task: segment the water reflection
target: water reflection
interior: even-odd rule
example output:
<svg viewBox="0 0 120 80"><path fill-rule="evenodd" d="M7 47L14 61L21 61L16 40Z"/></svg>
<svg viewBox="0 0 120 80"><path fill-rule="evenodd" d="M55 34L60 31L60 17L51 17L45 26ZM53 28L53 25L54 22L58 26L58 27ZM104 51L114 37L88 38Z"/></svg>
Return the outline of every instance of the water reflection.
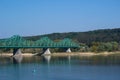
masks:
<svg viewBox="0 0 120 80"><path fill-rule="evenodd" d="M71 56L68 56L68 61L70 65L71 60Z"/></svg>
<svg viewBox="0 0 120 80"><path fill-rule="evenodd" d="M44 80L120 80L120 75L119 77L120 71L120 56L116 56L113 55L109 56L95 56L91 57L73 56L61 56L57 57L51 56L37 56L25 57L17 59L12 57L0 57L0 80L41 80L39 79Z"/></svg>
<svg viewBox="0 0 120 80"><path fill-rule="evenodd" d="M59 65L57 64L61 65L65 64L74 65L115 65L113 64L118 65L120 65L120 56L114 56L110 55L112 56L97 56L89 57L73 56L58 56L60 57L54 56L40 56L24 57L23 56L19 57L15 58L17 57L0 57L0 65L11 64L13 63L14 64L22 63L21 64L31 63L29 64L33 63L44 64L49 65L47 64L54 65Z"/></svg>
<svg viewBox="0 0 120 80"><path fill-rule="evenodd" d="M13 62L14 64L21 63L23 58L23 56L18 57L16 58L17 57L13 57Z"/></svg>
<svg viewBox="0 0 120 80"><path fill-rule="evenodd" d="M18 53L20 54L15 54L13 57L13 62L14 64L18 63L22 63L21 62L23 58L22 53Z"/></svg>
<svg viewBox="0 0 120 80"><path fill-rule="evenodd" d="M49 56L43 56L43 57L48 64L50 63L51 58L50 54Z"/></svg>

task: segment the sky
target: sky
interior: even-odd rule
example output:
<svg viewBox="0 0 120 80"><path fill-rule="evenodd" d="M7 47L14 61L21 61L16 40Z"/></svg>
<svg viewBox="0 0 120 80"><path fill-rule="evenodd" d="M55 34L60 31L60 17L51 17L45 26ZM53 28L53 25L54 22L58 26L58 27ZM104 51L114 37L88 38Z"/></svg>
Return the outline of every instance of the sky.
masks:
<svg viewBox="0 0 120 80"><path fill-rule="evenodd" d="M120 28L120 0L0 0L0 38L12 37L11 36L13 35L28 36L40 35L44 34L55 33L60 32L58 33L67 32L82 32L91 30L104 29Z"/></svg>

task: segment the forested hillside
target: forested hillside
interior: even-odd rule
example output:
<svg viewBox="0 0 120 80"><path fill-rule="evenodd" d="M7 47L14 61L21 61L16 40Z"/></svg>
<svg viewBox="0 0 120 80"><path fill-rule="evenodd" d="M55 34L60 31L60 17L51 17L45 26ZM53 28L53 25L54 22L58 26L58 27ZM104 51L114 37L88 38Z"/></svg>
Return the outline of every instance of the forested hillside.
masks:
<svg viewBox="0 0 120 80"><path fill-rule="evenodd" d="M55 33L43 35L33 36L25 37L26 39L35 40L36 40L42 37L46 36L53 40L60 40L64 38L70 38L74 40L75 41L79 42L80 43L84 43L88 45L90 45L94 42L110 42L114 41L119 43L120 39L120 28L115 28L117 29L104 29L91 31L85 32L75 32L61 33Z"/></svg>

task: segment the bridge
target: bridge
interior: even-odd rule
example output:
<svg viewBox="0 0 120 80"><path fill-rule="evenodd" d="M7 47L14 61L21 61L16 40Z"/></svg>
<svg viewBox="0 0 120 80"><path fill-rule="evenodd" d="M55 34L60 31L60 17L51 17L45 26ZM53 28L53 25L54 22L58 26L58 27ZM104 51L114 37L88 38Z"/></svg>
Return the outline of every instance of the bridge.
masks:
<svg viewBox="0 0 120 80"><path fill-rule="evenodd" d="M67 50L67 52L71 52L70 48L78 48L79 46L79 45L71 40L72 39L66 38L60 41L56 42L52 40L47 37L43 37L38 40L34 41L25 39L18 35L15 35L10 38L2 39L0 41L0 49L5 48L12 48L13 50L13 55L20 53L21 53L20 48L43 48L43 53L46 54L50 54L50 52L49 48L66 48Z"/></svg>

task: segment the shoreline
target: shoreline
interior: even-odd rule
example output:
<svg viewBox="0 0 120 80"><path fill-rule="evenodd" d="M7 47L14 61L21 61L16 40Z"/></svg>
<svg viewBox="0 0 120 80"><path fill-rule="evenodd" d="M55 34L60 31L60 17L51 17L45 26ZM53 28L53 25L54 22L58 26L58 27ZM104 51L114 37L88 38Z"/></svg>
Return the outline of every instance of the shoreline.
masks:
<svg viewBox="0 0 120 80"><path fill-rule="evenodd" d="M98 53L90 52L73 52L69 53L54 53L49 55L54 56L83 56L87 57L96 56L105 56L117 54L120 54L120 52L102 52Z"/></svg>
<svg viewBox="0 0 120 80"><path fill-rule="evenodd" d="M44 56L86 56L87 57L101 55L102 56L106 56L116 54L120 54L120 52L102 52L98 53L90 52L73 52L69 53L59 53L45 54L41 55ZM13 54L14 53L0 53L0 57L11 57ZM23 56L28 57L35 56L35 54L29 53L22 53Z"/></svg>
<svg viewBox="0 0 120 80"><path fill-rule="evenodd" d="M0 56L1 58L1 56L5 57L9 57L13 56L13 53L1 53ZM22 56L28 57L33 56L35 55L31 53L22 53Z"/></svg>

